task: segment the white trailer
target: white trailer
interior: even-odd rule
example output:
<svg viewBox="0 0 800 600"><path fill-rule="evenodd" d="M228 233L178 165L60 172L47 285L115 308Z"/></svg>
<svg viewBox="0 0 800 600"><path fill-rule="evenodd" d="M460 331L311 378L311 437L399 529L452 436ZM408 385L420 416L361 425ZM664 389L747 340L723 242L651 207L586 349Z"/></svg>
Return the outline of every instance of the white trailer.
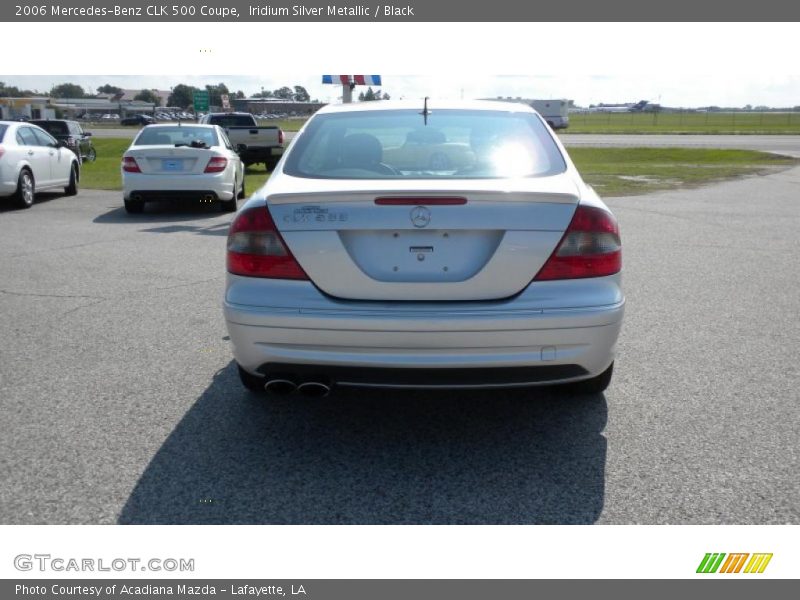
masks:
<svg viewBox="0 0 800 600"><path fill-rule="evenodd" d="M557 99L551 100L532 100L528 101L529 105L533 108L545 119L552 129L566 129L569 125L568 108L568 104L567 100Z"/></svg>
<svg viewBox="0 0 800 600"><path fill-rule="evenodd" d="M498 96L496 100L508 102L514 102L526 104L530 106L540 114L550 126L553 130L562 129L566 129L569 125L569 120L568 111L569 101L565 99L549 99L545 100L516 98Z"/></svg>

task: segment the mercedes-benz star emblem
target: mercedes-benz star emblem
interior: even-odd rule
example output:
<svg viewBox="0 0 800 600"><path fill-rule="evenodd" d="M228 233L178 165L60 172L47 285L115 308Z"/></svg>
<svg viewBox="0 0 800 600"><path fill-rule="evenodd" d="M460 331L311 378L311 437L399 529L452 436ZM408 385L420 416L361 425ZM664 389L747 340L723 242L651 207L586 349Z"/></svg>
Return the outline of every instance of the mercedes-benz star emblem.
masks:
<svg viewBox="0 0 800 600"><path fill-rule="evenodd" d="M429 224L431 219L431 215L430 210L422 206L418 206L411 210L410 216L412 224L417 228L421 228L425 227Z"/></svg>

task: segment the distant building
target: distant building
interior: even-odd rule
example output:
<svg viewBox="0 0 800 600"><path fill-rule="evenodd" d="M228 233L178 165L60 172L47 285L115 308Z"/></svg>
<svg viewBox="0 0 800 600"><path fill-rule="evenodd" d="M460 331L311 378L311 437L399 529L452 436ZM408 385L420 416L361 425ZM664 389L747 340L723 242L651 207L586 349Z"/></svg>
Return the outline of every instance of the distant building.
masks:
<svg viewBox="0 0 800 600"><path fill-rule="evenodd" d="M160 100L160 106L165 107L168 105L168 99L171 94L171 90L166 90L150 89L149 91L153 92ZM129 90L127 89L122 91L124 92L121 100L133 100L136 95L137 95L144 90Z"/></svg>
<svg viewBox="0 0 800 600"><path fill-rule="evenodd" d="M32 97L16 98L2 97L0 100L0 120L35 119L47 119L56 118L56 114L55 110L51 105L51 99L47 97Z"/></svg>
<svg viewBox="0 0 800 600"><path fill-rule="evenodd" d="M123 96L106 96L87 98L50 98L50 103L53 108L57 109L68 118L74 118L81 117L87 114L98 116L105 114L119 114L123 119L127 116L144 113L151 114L156 110L154 103L129 100L125 100Z"/></svg>

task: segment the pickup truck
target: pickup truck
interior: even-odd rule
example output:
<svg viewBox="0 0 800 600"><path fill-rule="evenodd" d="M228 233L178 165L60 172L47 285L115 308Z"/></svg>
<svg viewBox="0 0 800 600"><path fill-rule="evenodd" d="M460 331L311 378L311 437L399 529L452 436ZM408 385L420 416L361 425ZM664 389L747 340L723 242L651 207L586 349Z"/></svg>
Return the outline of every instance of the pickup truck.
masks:
<svg viewBox="0 0 800 600"><path fill-rule="evenodd" d="M241 147L239 154L245 166L263 162L268 170L272 170L283 154L284 135L282 130L276 126L267 126L259 127L253 115L249 113L235 112L210 113L200 118L199 123L206 124L218 125L225 129L229 139L234 148Z"/></svg>

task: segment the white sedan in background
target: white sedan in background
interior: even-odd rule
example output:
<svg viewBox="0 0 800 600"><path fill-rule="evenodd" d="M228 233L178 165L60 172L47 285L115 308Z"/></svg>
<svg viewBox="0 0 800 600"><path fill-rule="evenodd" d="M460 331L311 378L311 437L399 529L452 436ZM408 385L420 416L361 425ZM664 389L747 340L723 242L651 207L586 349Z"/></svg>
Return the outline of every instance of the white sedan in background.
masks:
<svg viewBox="0 0 800 600"><path fill-rule="evenodd" d="M79 162L75 154L38 126L22 122L0 121L0 197L11 196L16 204L22 208L28 208L33 205L35 194L39 191L62 188L67 195L77 195L80 172Z"/></svg>
<svg viewBox="0 0 800 600"><path fill-rule="evenodd" d="M235 212L237 207L237 199L245 197L245 180L244 165L222 128L212 125L154 124L143 128L123 156L121 168L125 209L130 213L142 213L146 201L156 201L186 199L207 202L220 202L224 211Z"/></svg>

